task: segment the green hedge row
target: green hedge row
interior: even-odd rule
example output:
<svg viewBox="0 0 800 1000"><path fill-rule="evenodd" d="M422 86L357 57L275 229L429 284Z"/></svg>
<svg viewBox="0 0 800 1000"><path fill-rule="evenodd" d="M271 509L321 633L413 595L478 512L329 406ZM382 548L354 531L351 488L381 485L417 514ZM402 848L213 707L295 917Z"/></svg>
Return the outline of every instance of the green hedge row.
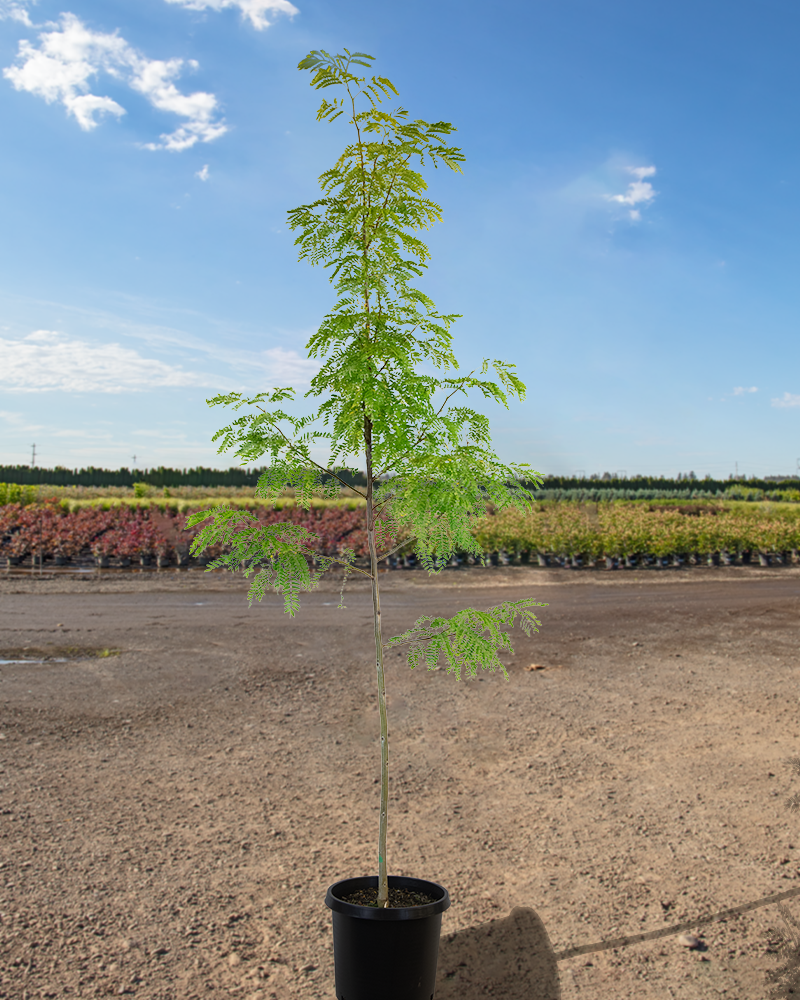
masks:
<svg viewBox="0 0 800 1000"><path fill-rule="evenodd" d="M686 510L657 508L633 503L594 504L554 503L535 507L532 513L506 511L483 519L476 529L476 537L487 551L562 557L621 558L647 554L656 557L722 553L732 554L751 553L780 554L800 549L800 506L780 505L735 505L728 507L698 504Z"/></svg>

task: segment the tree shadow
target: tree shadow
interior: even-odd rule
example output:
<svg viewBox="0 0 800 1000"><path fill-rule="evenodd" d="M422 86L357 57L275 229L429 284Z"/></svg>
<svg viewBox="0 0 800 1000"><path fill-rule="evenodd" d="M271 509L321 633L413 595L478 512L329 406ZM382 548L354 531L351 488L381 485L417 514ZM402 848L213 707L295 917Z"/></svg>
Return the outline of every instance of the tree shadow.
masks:
<svg viewBox="0 0 800 1000"><path fill-rule="evenodd" d="M514 907L508 916L444 936L440 939L435 998L441 1000L475 1000L489 996L501 997L505 1000L562 1000L556 956L543 923L532 908Z"/></svg>

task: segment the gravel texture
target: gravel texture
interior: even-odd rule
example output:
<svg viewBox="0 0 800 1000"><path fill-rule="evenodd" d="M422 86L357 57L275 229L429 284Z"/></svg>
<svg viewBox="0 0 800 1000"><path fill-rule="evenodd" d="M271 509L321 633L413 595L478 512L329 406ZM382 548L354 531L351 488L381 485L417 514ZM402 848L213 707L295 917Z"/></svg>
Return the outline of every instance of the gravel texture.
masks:
<svg viewBox="0 0 800 1000"><path fill-rule="evenodd" d="M447 887L453 904L443 916L436 1000L487 997L586 1000L755 1000L766 995L765 972L776 967L781 920L774 904L709 923L702 916L800 886L798 818L784 804L798 782L782 763L800 750L798 640L800 569L710 568L656 572L556 571L501 567L448 571L435 580L416 570L382 577L385 636L401 633L419 616L528 596L547 602L539 635L515 634L507 672L458 682L443 669L411 671L395 652L386 665L390 743L389 873L429 879ZM304 598L297 618L285 616L277 596L248 608L242 579L193 571L0 576L0 660L37 652L45 662L0 664L0 999L130 995L143 1000L308 1000L334 997L331 916L323 901L330 883L377 871L379 748L369 591L360 580L349 583L343 611L332 583ZM693 921L698 923L659 939L566 957L568 949Z"/></svg>

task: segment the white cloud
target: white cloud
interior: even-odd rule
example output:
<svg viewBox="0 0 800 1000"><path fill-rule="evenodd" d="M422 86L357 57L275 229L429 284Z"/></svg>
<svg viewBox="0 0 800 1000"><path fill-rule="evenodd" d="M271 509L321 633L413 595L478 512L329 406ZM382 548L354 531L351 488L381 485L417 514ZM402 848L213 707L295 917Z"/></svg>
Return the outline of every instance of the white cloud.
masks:
<svg viewBox="0 0 800 1000"><path fill-rule="evenodd" d="M227 362L230 371L222 375L217 368L213 373L186 371L181 366L146 357L117 343L93 343L48 330L38 330L19 339L0 339L0 369L3 373L3 388L8 391L25 392L63 391L113 393L143 391L157 387L205 386L217 389L240 388L241 374L247 372L246 382L251 388L263 389L265 385L307 385L320 366L316 362L302 357L296 351L278 347L265 350L257 354L239 354L214 360Z"/></svg>
<svg viewBox="0 0 800 1000"><path fill-rule="evenodd" d="M34 424L27 421L22 413L12 411L0 410L0 419L11 425L16 430L28 432L29 431L39 431L43 426L42 424Z"/></svg>
<svg viewBox="0 0 800 1000"><path fill-rule="evenodd" d="M277 385L283 385L295 383L309 384L311 379L319 369L319 364L315 361L302 357L295 351L278 347L265 350L261 353L262 360L260 364L268 375L269 379Z"/></svg>
<svg viewBox="0 0 800 1000"><path fill-rule="evenodd" d="M147 59L116 33L94 32L71 13L63 13L60 25L40 34L38 48L26 40L20 41L16 65L3 69L3 74L18 91L26 91L41 97L49 103L60 101L84 131L90 131L99 124L98 117L107 114L121 117L127 110L111 98L90 93L90 80L103 72L141 94L157 109L178 115L188 120L173 132L161 134L159 143L146 143L144 148L177 151L189 148L199 142L208 142L223 135L228 129L218 114L217 99L213 94L201 92L185 95L173 84L186 64L193 69L198 65L195 60L172 59L164 61Z"/></svg>
<svg viewBox="0 0 800 1000"><path fill-rule="evenodd" d="M800 395L792 394L788 392L785 392L782 398L773 398L771 402L773 407L786 408L800 407Z"/></svg>
<svg viewBox="0 0 800 1000"><path fill-rule="evenodd" d="M606 200L630 207L629 217L634 221L640 221L642 212L634 207L639 204L646 204L653 200L657 192L653 189L652 184L643 178L655 175L657 169L653 166L644 166L640 167L627 167L626 171L637 179L630 182L625 194L605 195Z"/></svg>
<svg viewBox="0 0 800 1000"><path fill-rule="evenodd" d="M202 181L207 181L209 178L209 169L207 163L200 170L196 172L195 176L199 178Z"/></svg>
<svg viewBox="0 0 800 1000"><path fill-rule="evenodd" d="M218 380L152 359L144 358L136 351L114 344L95 344L67 337L54 331L39 330L19 340L0 339L0 368L3 372L3 385L6 390L28 392L58 391L77 392L126 392L166 386L174 387L218 384Z"/></svg>
<svg viewBox="0 0 800 1000"><path fill-rule="evenodd" d="M749 393L754 393L758 391L757 387L744 387L740 386L733 389L733 394L736 396L740 396Z"/></svg>
<svg viewBox="0 0 800 1000"><path fill-rule="evenodd" d="M36 0L0 0L0 20L15 20L29 27L33 26L28 12L28 8L31 4L36 2Z"/></svg>
<svg viewBox="0 0 800 1000"><path fill-rule="evenodd" d="M267 13L274 14L285 14L292 17L300 11L288 0L166 0L166 2L180 5L187 9L200 11L209 10L219 11L225 8L235 7L239 9L243 18L248 18L253 26L258 30L265 30L272 22L267 19Z"/></svg>

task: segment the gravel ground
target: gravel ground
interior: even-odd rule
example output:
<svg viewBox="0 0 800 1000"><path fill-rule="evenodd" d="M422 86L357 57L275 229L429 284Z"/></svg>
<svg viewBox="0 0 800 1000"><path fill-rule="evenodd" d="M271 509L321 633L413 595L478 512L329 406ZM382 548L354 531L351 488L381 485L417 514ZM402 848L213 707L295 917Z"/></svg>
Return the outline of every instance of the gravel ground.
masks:
<svg viewBox="0 0 800 1000"><path fill-rule="evenodd" d="M449 889L453 905L443 916L437 1000L483 997L614 1000L756 1000L767 995L764 974L780 963L776 948L783 924L774 904L708 923L703 916L800 886L799 819L784 804L798 784L782 762L800 752L798 662L800 569L743 567L621 572L497 568L448 571L434 580L419 571L387 573L382 580L386 636L405 630L419 616L528 596L547 602L538 636L516 634L506 682L500 673L458 682L443 669L411 671L395 653L387 666L390 739L389 872L437 880ZM277 596L248 610L245 582L219 572L110 573L0 576L0 660L39 652L45 663L0 664L0 997L9 1000L130 994L142 1000L308 1000L334 997L330 913L322 902L329 883L377 870L379 751L369 592L359 580L349 584L343 611L332 583L305 597L295 620L284 615ZM569 949L692 921L700 947L682 945L678 935L566 957Z"/></svg>

